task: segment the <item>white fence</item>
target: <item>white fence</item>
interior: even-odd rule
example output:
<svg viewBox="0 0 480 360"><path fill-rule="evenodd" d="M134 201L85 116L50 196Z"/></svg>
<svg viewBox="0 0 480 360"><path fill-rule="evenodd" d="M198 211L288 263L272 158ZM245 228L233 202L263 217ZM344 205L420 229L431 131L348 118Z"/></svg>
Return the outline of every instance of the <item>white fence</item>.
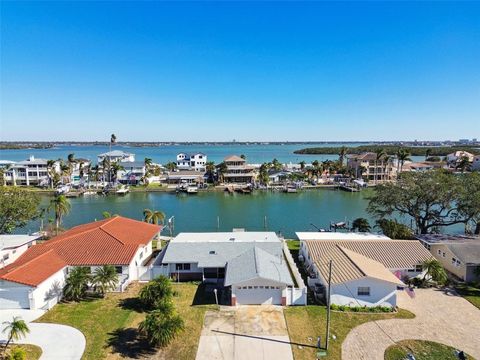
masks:
<svg viewBox="0 0 480 360"><path fill-rule="evenodd" d="M304 283L294 260L289 250L286 242L284 240L283 247L283 251L286 259L298 288L288 288L287 286L286 293L287 305L307 305L307 288Z"/></svg>

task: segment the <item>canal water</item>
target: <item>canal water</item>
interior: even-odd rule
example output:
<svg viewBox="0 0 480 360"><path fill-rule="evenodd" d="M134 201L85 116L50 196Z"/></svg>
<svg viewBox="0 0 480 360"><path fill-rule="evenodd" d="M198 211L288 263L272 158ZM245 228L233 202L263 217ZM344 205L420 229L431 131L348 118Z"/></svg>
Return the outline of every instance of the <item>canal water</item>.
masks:
<svg viewBox="0 0 480 360"><path fill-rule="evenodd" d="M102 218L103 211L141 220L144 208L164 211L167 217L174 216L175 233L183 231L230 231L234 228L243 228L250 231L266 230L280 232L286 236L292 237L296 231L315 231L314 225L320 228L328 228L330 222L351 221L358 217L370 218L366 212L368 190L360 193L351 193L330 189L308 190L297 193L270 192L258 191L251 194L230 194L218 191L199 193L195 195L168 193L131 193L124 196L89 196L70 199L71 211L64 219L63 224L67 228ZM37 231L41 221L34 221L16 232ZM46 207L51 197L43 195L41 206ZM53 213L47 216L53 217Z"/></svg>

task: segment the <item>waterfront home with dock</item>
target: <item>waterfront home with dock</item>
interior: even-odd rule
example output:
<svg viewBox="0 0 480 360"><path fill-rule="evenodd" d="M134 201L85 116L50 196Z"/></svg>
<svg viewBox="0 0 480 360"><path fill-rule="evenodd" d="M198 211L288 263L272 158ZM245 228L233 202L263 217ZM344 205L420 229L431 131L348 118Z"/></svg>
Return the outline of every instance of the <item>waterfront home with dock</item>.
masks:
<svg viewBox="0 0 480 360"><path fill-rule="evenodd" d="M155 261L154 265L162 267L165 274L179 281L203 281L230 292L230 305L253 304L306 305L306 288L285 243L273 232L256 232L236 231L234 232L196 233L181 233L171 240L160 256Z"/></svg>
<svg viewBox="0 0 480 360"><path fill-rule="evenodd" d="M329 274L329 264L332 260L331 295L331 303L336 305L359 306L396 306L397 289L403 289L406 285L400 280L406 276L410 277L423 276L424 272L422 266L425 260L432 258L431 254L426 250L418 240L393 240L380 235L363 233L298 232L297 236L301 242L299 256L308 275L308 284L317 298L325 300Z"/></svg>
<svg viewBox="0 0 480 360"><path fill-rule="evenodd" d="M5 170L4 175L4 180L6 185L44 186L48 186L50 180L48 170L48 160L36 158L32 155L25 161L16 162L2 161L3 166ZM56 160L53 165L53 167L58 173L60 170L60 163Z"/></svg>
<svg viewBox="0 0 480 360"><path fill-rule="evenodd" d="M61 297L64 284L70 268L79 266L88 268L93 272L98 266L107 265L115 266L119 279L118 291L123 291L130 282L140 278L143 263L151 258L152 250L152 242L157 236L161 230L159 226L118 216L111 218L74 227L67 231L43 243L31 246L14 262L0 270L0 309L7 309L25 308L30 309L49 309L57 303Z"/></svg>
<svg viewBox="0 0 480 360"><path fill-rule="evenodd" d="M366 152L358 155L347 155L347 168L355 171L356 178L362 178L368 181L379 182L388 181L393 179L393 177L396 173L393 162L392 160L385 161L384 157L377 159L376 153L370 152Z"/></svg>
<svg viewBox="0 0 480 360"><path fill-rule="evenodd" d="M176 160L177 168L180 170L188 170L202 172L206 172L207 155L200 153L190 154L182 153L178 153Z"/></svg>
<svg viewBox="0 0 480 360"><path fill-rule="evenodd" d="M224 162L227 169L223 176L223 181L226 183L240 183L244 184L253 183L255 180L256 174L254 166L247 164L245 159L235 155L225 157Z"/></svg>

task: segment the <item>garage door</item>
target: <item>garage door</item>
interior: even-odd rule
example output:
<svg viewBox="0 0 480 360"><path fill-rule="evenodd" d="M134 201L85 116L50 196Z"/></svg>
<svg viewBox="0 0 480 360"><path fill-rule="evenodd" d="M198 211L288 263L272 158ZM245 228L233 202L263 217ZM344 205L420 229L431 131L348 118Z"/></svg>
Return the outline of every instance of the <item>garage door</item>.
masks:
<svg viewBox="0 0 480 360"><path fill-rule="evenodd" d="M0 289L0 309L14 309L29 308L28 290L22 289Z"/></svg>
<svg viewBox="0 0 480 360"><path fill-rule="evenodd" d="M269 304L277 305L281 305L282 289L271 289L271 287L256 286L252 286L245 289L243 287L240 289L235 289L236 300L238 305Z"/></svg>

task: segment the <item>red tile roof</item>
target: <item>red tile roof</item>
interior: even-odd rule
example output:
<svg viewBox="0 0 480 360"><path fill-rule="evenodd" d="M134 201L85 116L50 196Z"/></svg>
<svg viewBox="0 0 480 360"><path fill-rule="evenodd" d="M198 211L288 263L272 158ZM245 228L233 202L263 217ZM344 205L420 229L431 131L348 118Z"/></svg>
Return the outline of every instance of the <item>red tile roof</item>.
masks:
<svg viewBox="0 0 480 360"><path fill-rule="evenodd" d="M117 216L112 218L77 226L41 244L33 246L18 258L15 262L0 270L0 279L11 281L32 286L36 286L65 266L110 265L128 265L132 260L138 248L145 245L161 230L160 226L145 223L127 218Z"/></svg>

